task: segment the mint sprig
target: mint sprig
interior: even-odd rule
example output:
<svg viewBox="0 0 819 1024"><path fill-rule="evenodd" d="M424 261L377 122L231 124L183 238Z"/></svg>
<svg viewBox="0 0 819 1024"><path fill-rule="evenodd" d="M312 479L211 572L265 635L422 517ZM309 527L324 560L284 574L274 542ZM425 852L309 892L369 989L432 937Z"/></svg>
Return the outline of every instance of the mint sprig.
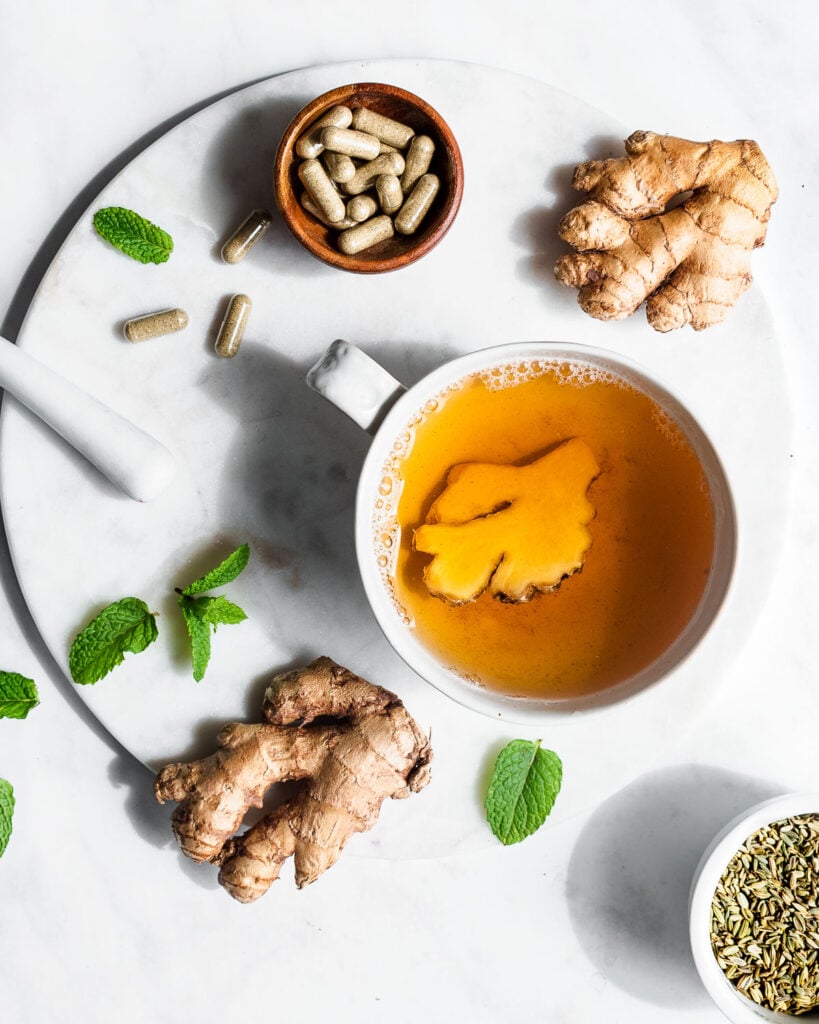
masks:
<svg viewBox="0 0 819 1024"><path fill-rule="evenodd" d="M498 755L488 789L485 804L488 822L495 835L505 846L520 842L540 828L551 811L561 786L562 778L562 763L557 754L541 747L541 741L513 740Z"/></svg>
<svg viewBox="0 0 819 1024"><path fill-rule="evenodd" d="M4 779L0 778L0 858L3 855L10 839L12 831L12 819L15 802L13 793L13 789L10 783Z"/></svg>
<svg viewBox="0 0 819 1024"><path fill-rule="evenodd" d="M144 264L150 263L161 264L168 260L173 249L173 240L167 232L140 215L129 209L120 207L109 207L98 210L94 215L93 221L97 234L128 256Z"/></svg>
<svg viewBox="0 0 819 1024"><path fill-rule="evenodd" d="M182 594L190 596L204 593L233 581L244 569L248 563L250 553L248 544L243 544L230 554L215 568L197 579L182 590Z"/></svg>
<svg viewBox="0 0 819 1024"><path fill-rule="evenodd" d="M158 633L155 616L143 601L134 597L126 597L107 606L80 632L73 642L69 656L69 668L74 682L83 685L97 682L123 661L125 653L139 653L156 640Z"/></svg>
<svg viewBox="0 0 819 1024"><path fill-rule="evenodd" d="M14 672L0 671L0 718L25 719L28 714L39 702L37 687L33 680Z"/></svg>
<svg viewBox="0 0 819 1024"><path fill-rule="evenodd" d="M216 567L183 589L177 588L179 603L191 643L193 676L197 683L203 679L210 659L211 649L211 629L215 632L218 625L239 623L247 617L243 609L223 596L213 597L204 595L205 592L234 581L247 565L250 553L248 544L242 544Z"/></svg>

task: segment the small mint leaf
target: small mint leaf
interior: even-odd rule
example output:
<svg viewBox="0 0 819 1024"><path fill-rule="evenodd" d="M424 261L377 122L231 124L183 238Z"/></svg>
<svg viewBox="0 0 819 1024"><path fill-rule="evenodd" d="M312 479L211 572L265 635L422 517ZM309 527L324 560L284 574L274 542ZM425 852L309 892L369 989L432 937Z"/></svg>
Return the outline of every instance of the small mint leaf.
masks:
<svg viewBox="0 0 819 1024"><path fill-rule="evenodd" d="M203 679L210 659L211 647L210 633L211 627L203 616L202 603L205 599L198 599L183 595L178 599L191 643L193 676L197 683Z"/></svg>
<svg viewBox="0 0 819 1024"><path fill-rule="evenodd" d="M119 207L109 207L97 210L93 219L94 227L100 236L125 254L144 264L150 263L159 264L167 261L173 249L173 241L170 235L153 223L131 210Z"/></svg>
<svg viewBox="0 0 819 1024"><path fill-rule="evenodd" d="M0 718L24 719L28 714L39 702L38 692L34 681L17 673L0 671Z"/></svg>
<svg viewBox="0 0 819 1024"><path fill-rule="evenodd" d="M106 607L80 632L73 642L69 656L69 666L72 678L77 684L88 684L97 682L123 661L125 652L139 653L157 638L158 632L154 615L143 601L134 597L127 597Z"/></svg>
<svg viewBox="0 0 819 1024"><path fill-rule="evenodd" d="M215 627L220 624L237 624L245 620L247 616L243 609L223 596L212 598L207 597L197 599L204 602L201 611L201 617Z"/></svg>
<svg viewBox="0 0 819 1024"><path fill-rule="evenodd" d="M196 580L185 588L182 593L188 596L203 593L231 582L243 571L248 562L250 553L248 544L243 544L228 556L215 568Z"/></svg>
<svg viewBox="0 0 819 1024"><path fill-rule="evenodd" d="M540 741L512 740L499 754L495 764L485 803L488 822L495 836L505 845L520 842L539 829L552 809L562 783L562 762L554 752L541 748Z"/></svg>
<svg viewBox="0 0 819 1024"><path fill-rule="evenodd" d="M10 839L12 831L12 820L15 803L12 785L4 779L0 778L0 858L3 855Z"/></svg>

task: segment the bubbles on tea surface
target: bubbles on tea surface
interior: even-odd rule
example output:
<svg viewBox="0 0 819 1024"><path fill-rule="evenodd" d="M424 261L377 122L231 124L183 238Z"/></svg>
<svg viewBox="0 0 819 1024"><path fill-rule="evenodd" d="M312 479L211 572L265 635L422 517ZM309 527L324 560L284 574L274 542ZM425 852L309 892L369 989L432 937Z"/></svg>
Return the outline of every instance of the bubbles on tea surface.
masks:
<svg viewBox="0 0 819 1024"><path fill-rule="evenodd" d="M687 449L689 445L680 427L668 412L659 406L656 402L652 401L651 418L660 435L672 444L676 449Z"/></svg>
<svg viewBox="0 0 819 1024"><path fill-rule="evenodd" d="M390 476L385 475L382 479L379 488L379 493L384 496L386 496L390 494L392 490L393 484L392 480Z"/></svg>
<svg viewBox="0 0 819 1024"><path fill-rule="evenodd" d="M542 376L549 375L559 384L580 387L598 383L627 387L627 383L614 373L603 368L580 360L545 360L536 359L521 361L517 363L496 365L479 372L477 376L489 390L501 390L531 381Z"/></svg>

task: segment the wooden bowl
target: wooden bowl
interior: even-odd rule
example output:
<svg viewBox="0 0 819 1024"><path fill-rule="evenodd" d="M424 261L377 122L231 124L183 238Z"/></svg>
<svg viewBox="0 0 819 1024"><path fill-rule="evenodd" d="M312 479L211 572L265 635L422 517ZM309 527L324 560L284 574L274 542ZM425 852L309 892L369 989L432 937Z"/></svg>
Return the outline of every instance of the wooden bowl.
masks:
<svg viewBox="0 0 819 1024"><path fill-rule="evenodd" d="M447 233L457 214L463 191L463 166L459 147L449 127L440 114L418 96L392 85L376 83L356 83L342 86L323 94L304 107L291 121L282 138L275 161L274 184L276 201L291 232L315 257L336 268L358 273L380 273L395 270L413 263L431 250ZM310 125L329 109L340 104L352 107L362 106L412 127L416 133L428 135L435 143L435 150L429 171L440 176L440 190L418 231L410 236L398 235L354 255L345 255L337 247L338 231L325 226L302 207L300 197L303 187L297 173L300 160L295 151L295 144Z"/></svg>

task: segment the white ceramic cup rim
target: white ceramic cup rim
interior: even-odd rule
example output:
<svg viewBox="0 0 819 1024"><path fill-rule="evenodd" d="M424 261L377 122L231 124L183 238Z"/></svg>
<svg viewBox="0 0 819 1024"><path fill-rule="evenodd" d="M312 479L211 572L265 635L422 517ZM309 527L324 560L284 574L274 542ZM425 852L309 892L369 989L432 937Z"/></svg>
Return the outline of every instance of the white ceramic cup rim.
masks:
<svg viewBox="0 0 819 1024"><path fill-rule="evenodd" d="M757 1024L761 1021L776 1022L794 1021L802 1018L760 1007L738 992L719 966L711 947L710 936L710 910L714 892L721 876L733 856L748 837L756 831L774 822L799 815L819 813L819 793L791 793L772 798L755 805L732 820L721 830L704 852L693 878L689 903L689 938L696 969L713 1002L733 1024Z"/></svg>
<svg viewBox="0 0 819 1024"><path fill-rule="evenodd" d="M736 548L736 517L727 476L706 434L682 402L644 368L615 352L566 342L523 342L504 344L478 350L446 362L401 395L381 422L362 468L357 491L355 525L356 550L361 578L373 613L388 642L416 673L463 706L503 721L535 726L581 712L601 711L636 697L677 669L710 628L725 599L733 572ZM704 594L692 619L664 654L634 677L598 694L577 701L553 701L507 696L477 686L443 666L402 621L395 604L383 582L375 554L373 518L378 489L393 443L425 403L462 379L494 365L525 360L561 360L586 362L614 373L650 395L681 428L705 469L715 506L716 519L714 564Z"/></svg>

